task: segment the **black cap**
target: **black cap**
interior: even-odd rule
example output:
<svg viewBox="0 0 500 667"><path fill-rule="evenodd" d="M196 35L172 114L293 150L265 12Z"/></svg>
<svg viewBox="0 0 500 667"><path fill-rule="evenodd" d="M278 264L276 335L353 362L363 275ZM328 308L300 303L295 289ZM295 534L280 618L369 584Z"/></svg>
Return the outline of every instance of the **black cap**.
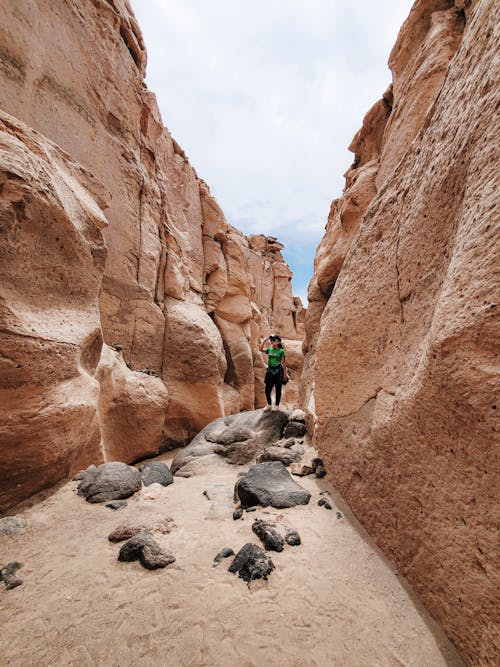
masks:
<svg viewBox="0 0 500 667"><path fill-rule="evenodd" d="M271 341L275 340L279 342L281 342L281 337L277 335L272 335L269 337Z"/></svg>

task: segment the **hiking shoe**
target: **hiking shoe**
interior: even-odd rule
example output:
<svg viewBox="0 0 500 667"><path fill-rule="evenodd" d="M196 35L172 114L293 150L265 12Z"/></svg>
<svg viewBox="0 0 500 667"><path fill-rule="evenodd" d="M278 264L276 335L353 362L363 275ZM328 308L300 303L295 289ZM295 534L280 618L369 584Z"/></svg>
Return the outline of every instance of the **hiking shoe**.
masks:
<svg viewBox="0 0 500 667"><path fill-rule="evenodd" d="M267 405L264 407L264 411L269 411L273 408L269 405Z"/></svg>

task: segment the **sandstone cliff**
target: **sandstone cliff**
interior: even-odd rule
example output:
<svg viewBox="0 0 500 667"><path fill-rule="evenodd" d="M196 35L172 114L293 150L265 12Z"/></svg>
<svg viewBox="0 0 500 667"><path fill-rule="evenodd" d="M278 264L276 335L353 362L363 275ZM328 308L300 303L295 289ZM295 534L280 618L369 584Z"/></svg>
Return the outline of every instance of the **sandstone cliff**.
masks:
<svg viewBox="0 0 500 667"><path fill-rule="evenodd" d="M185 443L213 418L262 405L264 361L258 350L258 337L274 331L289 339L297 373L287 398L295 398L302 356L293 351L302 337L301 304L291 294L291 274L275 237L245 236L228 224L218 204L162 122L154 95L143 84L146 56L143 40L128 3L121 0L75 0L21 2L3 2L0 32L0 106L2 110L1 197L2 212L1 355L2 466L0 506L4 507L68 475L86 463L112 458L133 461L162 449Z"/></svg>
<svg viewBox="0 0 500 667"><path fill-rule="evenodd" d="M306 319L305 367L302 396L318 446L335 481L354 511L459 647L469 664L496 664L500 651L495 601L499 573L495 568L498 473L499 282L498 277L499 238L498 175L495 165L498 154L498 33L500 6L492 0L420 0L415 3L390 56L393 84L367 114L350 147L356 158L347 173L344 196L332 203L324 238L318 248Z"/></svg>

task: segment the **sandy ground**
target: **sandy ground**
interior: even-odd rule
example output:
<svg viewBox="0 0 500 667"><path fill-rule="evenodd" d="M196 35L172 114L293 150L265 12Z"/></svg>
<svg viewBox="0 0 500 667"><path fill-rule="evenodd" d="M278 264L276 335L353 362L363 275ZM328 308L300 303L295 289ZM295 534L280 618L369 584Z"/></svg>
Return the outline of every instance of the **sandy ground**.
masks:
<svg viewBox="0 0 500 667"><path fill-rule="evenodd" d="M28 520L28 527L19 535L0 538L0 564L16 559L25 564L19 573L24 585L10 591L0 590L0 664L22 666L197 666L246 667L405 666L432 667L462 664L452 646L383 557L325 478L298 480L314 494L308 506L285 510L263 509L244 515L244 520L232 521L232 490L239 471L247 467L230 466L221 460L211 464L203 474L187 479L177 478L171 487L149 487L130 500L127 508L115 512L102 505L91 505L76 495L77 482L68 483L42 502L17 514ZM282 519L301 533L302 545L271 554L276 567L268 582L255 582L249 590L244 582L227 571L231 558L212 568L213 557L225 546L238 550L247 541L259 542L250 529L255 517ZM119 545L108 543L107 536L116 525L150 515L170 515L177 527L163 539L176 556L176 562L165 570L147 571L137 563L118 563ZM329 490L334 506L333 512L317 506L320 490Z"/></svg>

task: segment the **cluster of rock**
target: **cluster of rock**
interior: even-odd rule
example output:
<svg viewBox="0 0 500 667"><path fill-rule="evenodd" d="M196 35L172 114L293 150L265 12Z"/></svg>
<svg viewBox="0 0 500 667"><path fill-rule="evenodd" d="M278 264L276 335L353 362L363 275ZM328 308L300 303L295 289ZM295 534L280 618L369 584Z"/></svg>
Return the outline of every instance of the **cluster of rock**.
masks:
<svg viewBox="0 0 500 667"><path fill-rule="evenodd" d="M133 462L167 448L185 443L214 418L265 404L262 389L265 362L258 350L258 338L273 331L284 336L293 380L286 388L288 402L295 401L302 360L303 308L291 291L291 275L276 238L259 235L247 237L227 223L221 209L163 124L154 96L144 85L146 54L140 31L126 0L60 4L42 0L32 5L7 4L2 14L0 68L0 296L2 303L0 343L1 413L0 446L3 452L0 479L0 509L5 509L29 495L66 477L92 462L115 460Z"/></svg>
<svg viewBox="0 0 500 667"><path fill-rule="evenodd" d="M304 454L303 439L307 432L304 412L296 409L290 413L281 410L275 411L256 410L236 414L214 420L199 432L188 446L178 452L171 465L171 470L174 475L187 476L207 467L211 461L221 456L230 464L244 464L255 460L258 464L271 461L281 462L284 466L295 466L293 470L294 474L318 473L320 462L310 466L308 472L302 473L303 467L300 462ZM323 476L320 469L318 477Z"/></svg>
<svg viewBox="0 0 500 667"><path fill-rule="evenodd" d="M498 626L495 621L495 512L498 500L494 448L498 446L498 360L500 356L497 284L491 291L499 257L498 162L498 46L499 4L488 0L422 0L415 3L390 55L393 83L366 116L350 147L356 158L347 173L344 195L332 203L325 234L317 252L306 317L305 368L303 375L302 405L307 405L309 430L315 430L315 444L329 465L336 485L378 544L402 572L471 664L493 664L498 658Z"/></svg>

